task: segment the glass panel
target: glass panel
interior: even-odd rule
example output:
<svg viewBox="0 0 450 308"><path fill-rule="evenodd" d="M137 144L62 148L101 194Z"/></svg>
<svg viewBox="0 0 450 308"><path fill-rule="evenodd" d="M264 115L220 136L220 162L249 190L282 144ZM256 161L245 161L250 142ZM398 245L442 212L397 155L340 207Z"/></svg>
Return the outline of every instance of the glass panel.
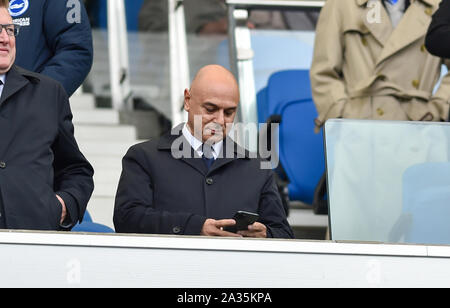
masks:
<svg viewBox="0 0 450 308"><path fill-rule="evenodd" d="M350 120L329 120L325 127L329 191L330 223L333 240L377 241L383 242L436 244L450 244L450 225L448 221L450 213L450 125L445 123L397 122Z"/></svg>
<svg viewBox="0 0 450 308"><path fill-rule="evenodd" d="M319 11L309 11L299 8L300 9L290 11L264 10L255 10L250 12L249 23L255 27L251 32L252 38L252 47L255 53L254 62L255 85L256 93L265 88L270 77L274 73L283 70L291 70L296 69L305 70L309 70L312 62L315 33L315 29L319 14ZM259 122L265 122L265 118L263 120Z"/></svg>

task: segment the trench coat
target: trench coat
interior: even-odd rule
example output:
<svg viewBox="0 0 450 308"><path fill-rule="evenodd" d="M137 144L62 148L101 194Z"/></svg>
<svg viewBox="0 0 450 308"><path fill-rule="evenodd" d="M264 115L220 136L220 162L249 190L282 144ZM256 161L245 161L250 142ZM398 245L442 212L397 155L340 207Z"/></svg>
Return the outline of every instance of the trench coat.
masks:
<svg viewBox="0 0 450 308"><path fill-rule="evenodd" d="M315 121L316 128L320 128L328 118L344 118L390 120L441 121L448 120L449 114L450 86L450 74L444 77L438 91L432 93L440 77L443 59L430 55L425 46L425 38L432 16L439 6L439 0L414 0L411 4L397 27L393 28L387 11L380 0L328 0L321 12L317 27L313 61L310 73L313 96L319 115ZM448 60L445 65L450 66Z"/></svg>

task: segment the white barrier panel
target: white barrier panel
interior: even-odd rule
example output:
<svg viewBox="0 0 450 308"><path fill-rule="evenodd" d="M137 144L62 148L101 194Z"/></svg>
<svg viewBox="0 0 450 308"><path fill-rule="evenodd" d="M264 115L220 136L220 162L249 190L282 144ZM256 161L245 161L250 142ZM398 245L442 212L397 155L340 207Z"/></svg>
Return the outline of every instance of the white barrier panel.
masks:
<svg viewBox="0 0 450 308"><path fill-rule="evenodd" d="M0 232L0 287L158 287L181 288L242 288L319 287L450 287L450 247L438 246L399 245L290 241L282 240L225 239L194 237L99 235L48 233Z"/></svg>

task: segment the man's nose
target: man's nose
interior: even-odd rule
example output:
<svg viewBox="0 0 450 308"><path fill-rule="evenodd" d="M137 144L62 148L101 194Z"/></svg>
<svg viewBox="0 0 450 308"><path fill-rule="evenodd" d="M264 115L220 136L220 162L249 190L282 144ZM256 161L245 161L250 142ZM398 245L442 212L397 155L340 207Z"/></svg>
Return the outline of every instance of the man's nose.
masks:
<svg viewBox="0 0 450 308"><path fill-rule="evenodd" d="M8 34L7 33L6 28L5 30L2 26L0 29L1 33L0 31L0 42L3 43L9 43L10 38Z"/></svg>
<svg viewBox="0 0 450 308"><path fill-rule="evenodd" d="M225 118L224 113L223 111L218 111L216 118L216 123L221 125L224 126L225 122Z"/></svg>

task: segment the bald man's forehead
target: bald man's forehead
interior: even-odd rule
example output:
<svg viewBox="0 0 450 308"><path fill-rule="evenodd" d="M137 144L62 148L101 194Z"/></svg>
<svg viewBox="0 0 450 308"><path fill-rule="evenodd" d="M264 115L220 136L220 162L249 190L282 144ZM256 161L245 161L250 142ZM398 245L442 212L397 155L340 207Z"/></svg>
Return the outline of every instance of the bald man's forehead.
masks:
<svg viewBox="0 0 450 308"><path fill-rule="evenodd" d="M213 97L218 99L222 99L239 103L240 98L239 91L237 84L231 83L217 82L209 80L211 81L200 84L197 84L191 88L191 94L194 99L205 100L209 98L209 97Z"/></svg>

